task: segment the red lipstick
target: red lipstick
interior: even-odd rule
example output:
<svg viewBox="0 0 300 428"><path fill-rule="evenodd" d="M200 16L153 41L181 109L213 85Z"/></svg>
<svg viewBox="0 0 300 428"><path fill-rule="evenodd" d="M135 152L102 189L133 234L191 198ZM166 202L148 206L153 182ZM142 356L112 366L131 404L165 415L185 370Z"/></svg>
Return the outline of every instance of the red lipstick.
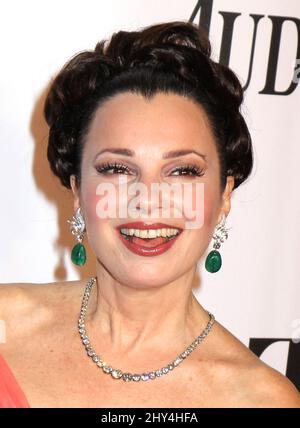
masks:
<svg viewBox="0 0 300 428"><path fill-rule="evenodd" d="M132 222L123 224L118 226L117 229L127 228L128 229L137 229L146 230L155 229L170 228L174 228L182 230L181 228L166 224L162 223L158 223L148 224L144 222L138 222Z"/></svg>
<svg viewBox="0 0 300 428"><path fill-rule="evenodd" d="M143 256L154 256L162 254L171 248L180 235L183 229L178 227L162 223L158 223L148 224L144 222L131 222L120 225L116 228L118 235L124 245L132 252L138 255ZM177 235L169 237L141 238L134 236L129 236L121 233L121 229L138 229L142 230L157 229L164 229L171 229L175 228L179 230L179 232Z"/></svg>

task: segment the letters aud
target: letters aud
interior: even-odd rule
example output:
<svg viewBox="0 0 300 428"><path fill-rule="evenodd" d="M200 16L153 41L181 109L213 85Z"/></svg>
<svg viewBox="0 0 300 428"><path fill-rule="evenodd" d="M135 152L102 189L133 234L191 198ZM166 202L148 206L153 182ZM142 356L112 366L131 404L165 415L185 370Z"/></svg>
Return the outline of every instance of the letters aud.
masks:
<svg viewBox="0 0 300 428"><path fill-rule="evenodd" d="M264 87L257 93L268 95L289 95L295 90L298 85L300 77L300 19L289 16L284 16L264 15L252 13L249 16L249 26L253 27L252 38L252 44L249 61L248 75L246 77L246 82L243 88L246 90L250 84L252 75L255 50L257 39L257 30L259 26L265 25L267 19L271 20L272 28L268 56L268 62ZM291 74L291 80L289 85L285 90L281 91L275 90L280 48L280 44L283 32L285 31L284 22L293 22L297 31L292 33L292 37L297 37L297 48L295 54L294 69L292 64L285 65L291 69L287 72ZM221 64L229 66L229 63L235 24L241 14L239 11L217 11L223 18L223 27L220 51L219 60ZM199 20L198 25L202 27L209 34L213 9L213 0L198 0L188 21L193 22L199 11Z"/></svg>
<svg viewBox="0 0 300 428"><path fill-rule="evenodd" d="M252 45L250 51L248 74L245 80L244 91L248 88L251 82L255 49L257 41L257 31L259 27L264 25L270 19L272 27L268 54L268 63L266 73L264 87L257 93L268 95L289 95L294 92L298 85L300 78L300 19L289 16L261 15L252 12L249 16L249 26L253 27L252 38ZM213 0L198 0L191 15L189 21L193 23L199 12L199 20L198 25L203 28L209 34L210 30L212 13L219 13L223 18L223 25L221 43L219 57L219 62L224 65L230 66L229 63L235 24L242 12L237 11L220 11L216 12L213 8ZM259 358L265 349L277 342L289 342L286 358L286 375L295 385L300 392L300 341L288 338L250 338L249 347ZM285 66L291 69L286 71L291 74L291 79L290 83L284 91L276 91L275 89L279 58L280 44L284 28L284 22L290 22L294 23L296 29L290 37L296 37L297 46L295 56L294 69L292 64L286 64Z"/></svg>

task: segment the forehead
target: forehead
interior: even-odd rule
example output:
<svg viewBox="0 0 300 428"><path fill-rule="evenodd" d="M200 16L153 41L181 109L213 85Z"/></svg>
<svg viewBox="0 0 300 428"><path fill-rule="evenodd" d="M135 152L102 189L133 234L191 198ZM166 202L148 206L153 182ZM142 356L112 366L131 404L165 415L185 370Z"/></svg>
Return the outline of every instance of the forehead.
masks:
<svg viewBox="0 0 300 428"><path fill-rule="evenodd" d="M209 122L205 112L199 104L192 100L177 94L169 93L157 93L150 101L140 94L126 92L115 95L113 98L106 101L97 109L89 130L88 139L98 143L105 142L105 144L123 144L127 147L132 144L141 143L150 144L152 148L156 147L164 149L164 145L175 144L181 147L201 144L201 147L205 148L209 151L214 140Z"/></svg>

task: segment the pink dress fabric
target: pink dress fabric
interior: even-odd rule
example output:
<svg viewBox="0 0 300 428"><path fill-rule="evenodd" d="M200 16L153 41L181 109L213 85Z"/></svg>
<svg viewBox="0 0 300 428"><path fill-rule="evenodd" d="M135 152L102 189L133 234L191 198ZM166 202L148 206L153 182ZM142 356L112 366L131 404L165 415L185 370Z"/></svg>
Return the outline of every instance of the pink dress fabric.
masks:
<svg viewBox="0 0 300 428"><path fill-rule="evenodd" d="M12 371L7 363L0 353L0 408L30 408L30 406L24 392L19 385Z"/></svg>

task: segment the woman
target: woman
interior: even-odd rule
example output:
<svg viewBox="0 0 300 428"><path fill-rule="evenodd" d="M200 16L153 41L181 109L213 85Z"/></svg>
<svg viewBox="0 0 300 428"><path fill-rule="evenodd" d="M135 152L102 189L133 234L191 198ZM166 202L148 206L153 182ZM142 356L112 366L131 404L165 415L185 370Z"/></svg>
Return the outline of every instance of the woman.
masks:
<svg viewBox="0 0 300 428"><path fill-rule="evenodd" d="M212 274L221 268L220 245L227 236L224 219L229 215L231 194L250 174L253 161L251 139L240 109L243 98L242 86L232 71L210 59L210 42L195 24L177 21L150 26L139 31L114 33L108 44L100 41L94 51L79 52L59 73L52 84L45 103L45 117L50 128L48 158L52 169L63 185L72 190L74 197L74 217L68 222L77 240L71 255L74 264L82 265L85 261L84 241L88 239L95 256L97 276L67 283L1 285L0 318L5 321L7 340L0 345L1 403L5 407L300 407L300 396L294 385L283 375L263 362L225 328L193 297L192 288L198 261L214 237L214 252L208 255L204 265ZM184 209L202 201L196 209L204 214L195 227L191 227L188 210L176 216L163 216L162 199L154 200L147 193L153 183L192 189L189 199L184 199ZM141 195L132 211L146 217L132 217L129 208L124 215L103 216L105 209L128 208L135 198L126 186L140 184ZM162 194L178 214L182 196ZM116 191L107 198L104 189Z"/></svg>

